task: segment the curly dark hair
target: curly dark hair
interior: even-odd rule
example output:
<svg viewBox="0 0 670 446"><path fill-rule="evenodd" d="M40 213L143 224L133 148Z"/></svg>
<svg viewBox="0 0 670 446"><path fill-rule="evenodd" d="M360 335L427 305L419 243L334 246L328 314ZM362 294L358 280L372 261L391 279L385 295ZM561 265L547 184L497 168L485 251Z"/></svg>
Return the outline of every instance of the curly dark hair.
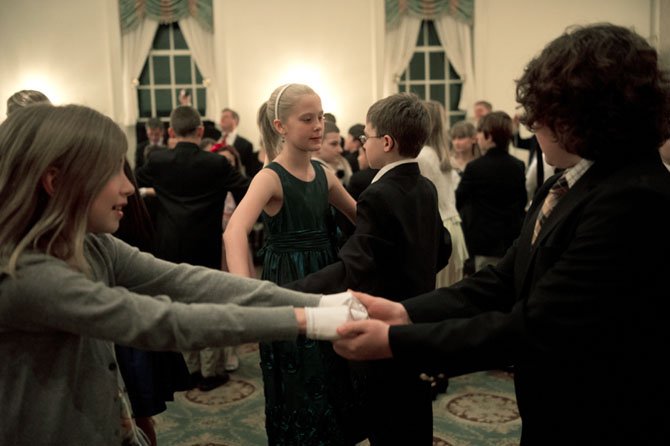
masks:
<svg viewBox="0 0 670 446"><path fill-rule="evenodd" d="M670 135L670 85L667 73L659 69L657 52L641 36L626 28L606 23L572 28L546 46L542 52L528 64L521 78L517 81L516 98L526 111L520 121L528 127L543 125L551 129L564 149L587 159L599 161L618 161L645 156L655 152Z"/></svg>

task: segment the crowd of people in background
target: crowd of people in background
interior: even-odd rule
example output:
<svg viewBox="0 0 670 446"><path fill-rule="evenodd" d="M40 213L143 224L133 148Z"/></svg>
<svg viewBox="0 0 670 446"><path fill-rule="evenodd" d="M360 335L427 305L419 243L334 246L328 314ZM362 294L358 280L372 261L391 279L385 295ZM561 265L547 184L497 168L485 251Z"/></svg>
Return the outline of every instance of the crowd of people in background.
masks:
<svg viewBox="0 0 670 446"><path fill-rule="evenodd" d="M353 445L368 438L372 445L432 444L432 399L447 388L448 376L502 367L515 373L524 444L598 443L635 438L634 444L660 444L664 398L657 358L669 335L664 323L668 255L654 263L655 255L670 249L670 80L658 66L655 51L631 30L604 24L568 30L531 61L517 83L517 99L524 112L513 117L484 100L473 103L473 117L449 125L443 104L402 92L377 101L345 134L312 87L292 83L278 86L258 109L259 150L238 132L240 115L228 106L221 111L219 128L209 132L185 93L166 123L157 117L148 118L131 167L122 130L108 118L83 106L54 106L40 91L21 90L7 100L8 119L0 126L0 274L0 349L3 357L0 412L11 425L0 428L0 443L21 444L49 437L65 443L157 444L151 417L165 410L175 391L197 388L204 393L226 384L239 365L235 344L260 340L260 366L264 384L266 428L269 444ZM639 392L624 391L625 402L638 413L620 421L610 388L634 379ZM633 426L640 436L615 434L615 420ZM80 410L90 422L78 434L63 427L79 424ZM523 161L509 153L512 146L529 152ZM519 136L521 123L534 133L529 139Z"/></svg>

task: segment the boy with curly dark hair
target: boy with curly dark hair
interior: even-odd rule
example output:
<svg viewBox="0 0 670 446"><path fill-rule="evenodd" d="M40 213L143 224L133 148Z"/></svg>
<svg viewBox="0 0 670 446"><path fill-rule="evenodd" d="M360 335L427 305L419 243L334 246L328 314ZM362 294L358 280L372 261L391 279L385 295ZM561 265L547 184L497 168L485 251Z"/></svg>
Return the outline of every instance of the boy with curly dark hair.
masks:
<svg viewBox="0 0 670 446"><path fill-rule="evenodd" d="M666 444L670 433L667 422L670 394L665 367L661 366L670 336L667 278L670 273L670 176L660 160L658 148L670 134L670 87L667 74L659 68L657 52L641 37L629 29L607 23L571 29L550 43L527 67L517 86L517 99L525 111L522 121L534 131L549 163L565 171L549 179L538 193L528 213L519 237L496 267L488 268L454 285L398 303L359 294L371 317L381 319L352 322L337 330L344 338L334 343L337 352L351 359L392 358L424 370L447 371L451 376L513 364L517 398L522 424L521 445Z"/></svg>

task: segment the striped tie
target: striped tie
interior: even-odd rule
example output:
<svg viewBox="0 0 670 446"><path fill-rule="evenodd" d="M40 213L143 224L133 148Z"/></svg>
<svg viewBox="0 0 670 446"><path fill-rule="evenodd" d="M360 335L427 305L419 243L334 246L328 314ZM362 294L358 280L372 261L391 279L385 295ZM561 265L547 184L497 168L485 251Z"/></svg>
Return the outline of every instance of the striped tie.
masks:
<svg viewBox="0 0 670 446"><path fill-rule="evenodd" d="M548 194L545 199L538 215L534 229L532 240L532 244L534 244L539 234L544 223L553 210L556 205L566 192L570 188L564 173L558 179L550 189Z"/></svg>

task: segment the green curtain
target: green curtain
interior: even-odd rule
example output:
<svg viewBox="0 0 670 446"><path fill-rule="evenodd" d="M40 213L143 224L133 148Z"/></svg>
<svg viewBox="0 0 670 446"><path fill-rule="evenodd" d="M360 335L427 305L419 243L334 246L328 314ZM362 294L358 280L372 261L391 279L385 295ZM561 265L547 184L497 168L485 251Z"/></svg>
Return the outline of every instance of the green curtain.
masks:
<svg viewBox="0 0 670 446"><path fill-rule="evenodd" d="M213 32L212 7L212 0L119 0L120 20L122 34L133 30L144 18L149 18L157 21L162 24L167 24L175 22L188 16L193 16L206 31Z"/></svg>
<svg viewBox="0 0 670 446"><path fill-rule="evenodd" d="M386 24L386 29L394 29L400 22L402 15L411 15L422 18L429 19L434 19L445 14L453 16L454 18L467 24L472 25L474 12L474 0L385 0Z"/></svg>

